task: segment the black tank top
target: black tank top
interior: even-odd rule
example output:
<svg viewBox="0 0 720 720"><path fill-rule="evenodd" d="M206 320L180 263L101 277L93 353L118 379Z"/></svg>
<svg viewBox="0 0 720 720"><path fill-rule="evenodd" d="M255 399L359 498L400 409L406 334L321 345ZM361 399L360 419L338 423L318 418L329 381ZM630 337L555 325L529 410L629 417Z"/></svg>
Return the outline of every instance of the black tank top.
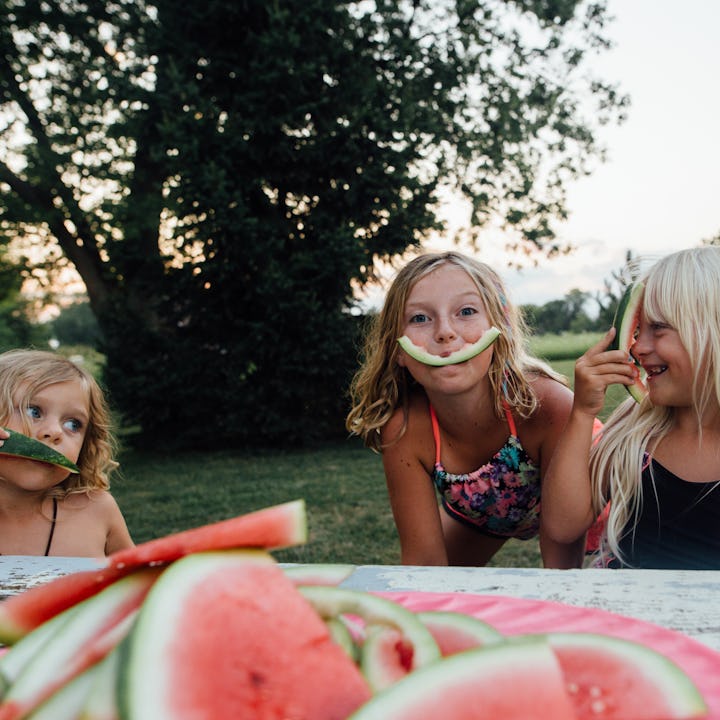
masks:
<svg viewBox="0 0 720 720"><path fill-rule="evenodd" d="M620 543L620 548L629 566L641 568L668 569L697 569L720 570L720 482L696 483L683 480L653 460L652 465L652 477L649 466L642 472L643 496L643 505L634 533L630 522ZM618 567L620 563L612 562L610 567Z"/></svg>

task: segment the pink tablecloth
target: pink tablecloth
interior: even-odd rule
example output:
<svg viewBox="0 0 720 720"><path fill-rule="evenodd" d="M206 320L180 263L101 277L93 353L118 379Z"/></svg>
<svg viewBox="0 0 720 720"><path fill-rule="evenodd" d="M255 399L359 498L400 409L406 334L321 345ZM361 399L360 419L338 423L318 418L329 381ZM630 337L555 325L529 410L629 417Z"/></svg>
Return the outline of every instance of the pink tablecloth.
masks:
<svg viewBox="0 0 720 720"><path fill-rule="evenodd" d="M720 654L705 645L682 634L656 625L594 608L584 608L559 603L500 596L485 596L461 593L386 592L381 594L398 602L412 610L450 610L475 616L507 635L544 632L596 632L640 642L674 660L693 680L703 695L709 708L708 720L720 720Z"/></svg>

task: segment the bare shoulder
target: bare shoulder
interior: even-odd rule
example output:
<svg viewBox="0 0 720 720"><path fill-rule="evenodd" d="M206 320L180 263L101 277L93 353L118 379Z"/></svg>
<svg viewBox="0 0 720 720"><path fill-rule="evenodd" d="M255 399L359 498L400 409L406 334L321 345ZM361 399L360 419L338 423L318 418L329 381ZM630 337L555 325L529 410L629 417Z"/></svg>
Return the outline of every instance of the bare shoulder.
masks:
<svg viewBox="0 0 720 720"><path fill-rule="evenodd" d="M538 419L546 419L559 415L566 419L568 415L572 406L573 396L572 390L567 386L558 381L543 375L535 375L530 381L538 399Z"/></svg>
<svg viewBox="0 0 720 720"><path fill-rule="evenodd" d="M109 491L97 489L82 493L73 493L67 496L63 501L63 505L69 510L81 511L90 509L94 512L107 513L112 513L119 512L119 508L115 499Z"/></svg>
<svg viewBox="0 0 720 720"><path fill-rule="evenodd" d="M386 460L395 455L402 456L406 461L411 458L420 462L425 468L432 467L434 457L432 453L433 444L432 439L432 429L427 398L421 393L416 393L410 399L407 409L397 408L381 432L383 447L383 454Z"/></svg>

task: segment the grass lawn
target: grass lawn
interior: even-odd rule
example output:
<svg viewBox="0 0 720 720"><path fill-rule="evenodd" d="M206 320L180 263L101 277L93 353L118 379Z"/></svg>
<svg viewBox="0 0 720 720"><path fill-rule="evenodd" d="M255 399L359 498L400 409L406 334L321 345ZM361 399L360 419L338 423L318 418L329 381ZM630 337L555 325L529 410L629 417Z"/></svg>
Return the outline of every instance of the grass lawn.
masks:
<svg viewBox="0 0 720 720"><path fill-rule="evenodd" d="M260 453L231 452L170 454L125 452L121 457L121 475L115 478L112 489L126 518L133 538L138 542L302 497L308 506L309 541L305 546L276 552L277 559L284 562L336 562L360 564L398 564L399 546L387 497L381 457L363 447L356 438L345 442L311 451ZM540 559L537 541L509 541L493 560L492 565L514 567L538 567ZM609 393L603 420L617 402L628 396L623 387L614 387ZM551 360L554 369L572 379L574 360Z"/></svg>

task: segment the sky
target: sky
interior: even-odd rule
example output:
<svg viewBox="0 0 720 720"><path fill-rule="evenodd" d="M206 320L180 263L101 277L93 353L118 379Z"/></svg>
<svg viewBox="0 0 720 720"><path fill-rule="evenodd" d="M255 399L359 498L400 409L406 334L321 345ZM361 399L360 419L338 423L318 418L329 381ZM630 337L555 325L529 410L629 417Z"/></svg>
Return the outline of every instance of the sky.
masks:
<svg viewBox="0 0 720 720"><path fill-rule="evenodd" d="M632 97L627 120L622 125L601 128L600 140L607 147L608 161L597 166L592 175L568 184L569 219L556 225L559 238L577 248L570 256L543 261L537 269L509 270L499 254L494 264L508 284L511 297L517 304L542 304L561 297L574 288L592 293L603 290L603 281L623 266L627 250L648 261L685 247L696 246L720 233L720 43L716 40L720 29L720 0L608 0L609 13L614 19L607 31L616 46L594 61L594 68L602 78L619 83L621 90ZM440 249L444 242L436 239L428 249Z"/></svg>

